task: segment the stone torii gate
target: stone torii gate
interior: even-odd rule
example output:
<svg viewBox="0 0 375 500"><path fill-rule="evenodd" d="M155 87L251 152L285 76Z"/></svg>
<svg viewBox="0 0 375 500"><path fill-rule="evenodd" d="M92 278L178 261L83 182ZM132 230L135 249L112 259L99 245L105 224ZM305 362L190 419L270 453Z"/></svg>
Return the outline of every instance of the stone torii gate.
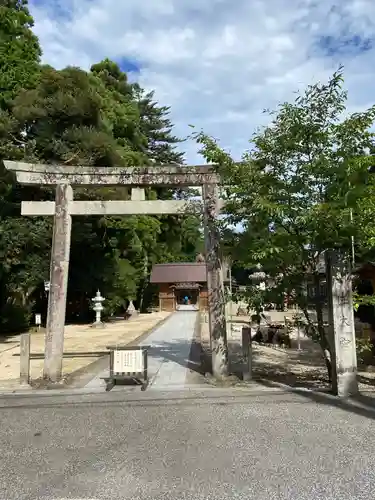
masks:
<svg viewBox="0 0 375 500"><path fill-rule="evenodd" d="M192 202L184 200L145 200L145 187L156 186L202 186L207 274L209 320L212 349L212 368L214 376L221 377L227 374L228 353L227 348L224 292L219 243L215 220L222 206L218 196L219 178L211 166L168 166L132 168L116 168L33 164L9 161L4 161L5 168L15 173L19 184L55 186L55 202L45 201L22 201L21 214L28 216L54 216L50 273L50 290L49 294L45 343L44 378L52 382L58 382L62 375L63 346L71 237L71 215L130 215L143 214L154 215L186 213ZM131 201L73 201L73 186L115 186L119 185L131 187Z"/></svg>

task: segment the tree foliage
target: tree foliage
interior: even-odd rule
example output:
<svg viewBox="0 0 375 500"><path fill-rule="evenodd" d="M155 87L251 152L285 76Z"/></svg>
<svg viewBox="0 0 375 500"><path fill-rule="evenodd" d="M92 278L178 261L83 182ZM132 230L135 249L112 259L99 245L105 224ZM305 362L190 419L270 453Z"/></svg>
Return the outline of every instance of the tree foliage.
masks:
<svg viewBox="0 0 375 500"><path fill-rule="evenodd" d="M158 104L152 92L146 92L137 85L129 83L126 75L115 62L106 59L93 65L89 72L73 66L60 70L40 64L41 51L37 37L32 32L33 20L29 13L26 0L1 1L0 11L0 158L33 162L114 167L183 162L183 155L175 149L180 141L174 136L168 108ZM114 217L73 217L73 224L67 311L67 321L88 320L92 318L91 299L98 287L106 298L106 313L121 313L132 298L139 307L147 307L154 295L147 278L153 263L180 260L192 260L200 249L201 235L197 218L136 216ZM47 301L43 281L49 279L49 266L52 220L43 217L29 218L19 216L21 200L54 200L53 189L35 186L19 186L1 164L0 169L0 333L6 333L27 328L34 312L46 312ZM119 186L94 189L74 188L74 199L130 199L130 189ZM167 199L176 195L176 190L147 190L146 195L150 200L158 196Z"/></svg>
<svg viewBox="0 0 375 500"><path fill-rule="evenodd" d="M0 85L1 92L0 103L1 110L7 109L11 105L11 101L16 97L21 89L30 88L35 84L37 78L39 67L39 59L41 55L41 51L38 39L32 32L33 20L28 9L26 0L2 0L0 7Z"/></svg>
<svg viewBox="0 0 375 500"><path fill-rule="evenodd" d="M371 130L375 116L375 106L361 113L348 114L346 110L347 93L343 88L343 77L341 68L327 82L311 85L291 103L287 102L280 105L276 111L270 113L271 123L263 129L255 133L252 139L253 148L244 154L241 162L235 162L213 139L199 133L197 139L202 145L202 152L208 161L215 163L228 188L226 190L228 218L223 222L227 229L229 224L242 226L242 231L231 234L230 251L234 258L248 268L259 264L275 283L273 290L274 294L286 293L298 303L308 317L309 298L306 293L306 282L310 280L319 291L319 265L326 250L334 248L350 251L352 237L360 241L361 226L352 220L352 214L361 212L360 206L368 168L372 160L369 153L373 145L373 134ZM317 292L315 296L319 328L315 333L324 350L330 350L324 333L321 310L322 306L321 295Z"/></svg>

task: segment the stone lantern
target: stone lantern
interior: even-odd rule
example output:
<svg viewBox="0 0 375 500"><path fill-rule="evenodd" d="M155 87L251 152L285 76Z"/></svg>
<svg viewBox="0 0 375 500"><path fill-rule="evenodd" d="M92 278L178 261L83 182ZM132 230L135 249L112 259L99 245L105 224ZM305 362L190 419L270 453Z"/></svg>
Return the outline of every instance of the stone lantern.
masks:
<svg viewBox="0 0 375 500"><path fill-rule="evenodd" d="M95 323L91 326L96 327L103 327L104 325L101 320L101 314L104 308L102 304L102 303L105 299L105 298L101 296L99 289L96 293L96 295L92 300L94 304L93 309L95 311L96 315Z"/></svg>
<svg viewBox="0 0 375 500"><path fill-rule="evenodd" d="M253 282L253 284L259 288L259 289L264 290L266 289L266 284L267 274L262 271L256 271L249 275L249 279Z"/></svg>
<svg viewBox="0 0 375 500"><path fill-rule="evenodd" d="M138 315L138 312L135 307L132 300L130 300L129 303L128 307L126 312L127 312L128 317L133 317Z"/></svg>

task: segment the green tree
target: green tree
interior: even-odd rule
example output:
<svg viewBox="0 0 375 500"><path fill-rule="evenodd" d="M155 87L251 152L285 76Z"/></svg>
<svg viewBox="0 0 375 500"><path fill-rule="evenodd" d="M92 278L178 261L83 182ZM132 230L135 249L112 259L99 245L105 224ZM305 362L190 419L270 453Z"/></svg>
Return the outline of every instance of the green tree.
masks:
<svg viewBox="0 0 375 500"><path fill-rule="evenodd" d="M41 51L38 39L33 33L31 29L33 26L33 19L29 13L27 0L2 0L0 7L0 107L2 110L7 109L11 106L11 102L18 94L21 89L30 88L35 84L39 68L39 60L41 55Z"/></svg>
<svg viewBox="0 0 375 500"><path fill-rule="evenodd" d="M147 154L154 164L179 165L184 163L184 154L178 150L177 146L183 141L173 134L173 125L170 118L170 108L166 106L160 106L156 100L154 92L146 92L136 84L134 88L134 94L140 110L141 128L147 139ZM191 214L185 214L181 216L164 216L160 218L162 224L159 240L159 246L165 248L163 261L167 262L180 261L194 261L197 254L203 251L203 237L200 218ZM176 187L172 189L156 188L157 197L161 199L188 199L199 194L196 190Z"/></svg>
<svg viewBox="0 0 375 500"><path fill-rule="evenodd" d="M32 32L33 20L28 9L28 2L24 0L3 0L0 5L0 158L23 158L22 129L12 115L13 101L21 90L33 88L38 80L41 51L38 39ZM3 169L0 173L3 179L4 175Z"/></svg>
<svg viewBox="0 0 375 500"><path fill-rule="evenodd" d="M201 239L198 220L194 217L166 216L157 217L147 216L133 216L131 217L105 217L102 222L105 227L108 240L112 242L118 253L116 258L122 277L120 281L123 285L114 288L110 291L112 308L116 304L125 307L128 299L137 300L137 305L142 308L148 305L145 294L150 298L148 279L153 263L180 260L194 260L196 253L196 249ZM116 101L135 104L136 109L131 116L131 141L134 149L142 155L143 165L153 165L181 163L183 155L174 149L179 140L172 133L173 127L169 118L169 108L160 106L154 100L154 92L146 93L136 84L130 85L127 80L127 76L116 63L107 59L91 67L91 72L99 77ZM146 199L173 199L178 189L146 188ZM109 192L118 199L129 199L130 193L127 189L115 188ZM116 139L122 141L128 137L127 126L116 127ZM110 190L104 189L101 194L106 197Z"/></svg>
<svg viewBox="0 0 375 500"><path fill-rule="evenodd" d="M98 78L78 68L71 67L58 71L50 67L44 67L37 85L34 89L27 91L21 91L14 101L13 113L19 122L23 125L25 132L25 145L32 144L34 149L34 154L39 160L49 163L76 164L98 166L118 166L133 165L137 158L130 144L118 141L113 132L119 114L123 112L119 103L115 101Z"/></svg>
<svg viewBox="0 0 375 500"><path fill-rule="evenodd" d="M364 264L374 262L375 258L375 179L373 174L370 174L359 195L357 205L353 211L352 216L356 229L356 235L353 242L355 251L355 268L358 269ZM375 291L363 285L362 281L358 275L354 281L355 286L353 295L354 299L355 309L360 319L371 324L373 332L375 331ZM374 341L368 342L364 339L357 339L357 355L363 358L363 349L366 348L367 352L373 356L375 353L375 345Z"/></svg>
<svg viewBox="0 0 375 500"><path fill-rule="evenodd" d="M105 60L91 66L91 74L98 78L102 83L108 94L111 103L115 102L117 104L111 109L109 109L112 134L118 143L124 147L128 146L130 150L136 153L133 159L133 165L140 165L148 163L147 144L147 137L142 129L140 110L137 102L133 94L133 87L128 82L126 73L121 71L118 64L106 58Z"/></svg>
<svg viewBox="0 0 375 500"><path fill-rule="evenodd" d="M22 191L11 175L6 172L2 164L2 159L23 159L27 153L23 139L24 129L13 114L14 100L22 89L30 89L36 85L39 75L39 63L41 51L37 37L32 33L33 20L29 13L26 0L3 0L0 5L0 332L5 333L14 330L19 331L27 326L30 318L32 297L37 293L40 282L40 273L45 267L45 255L48 239L49 222L38 220L32 221L19 217ZM37 190L29 188L29 193L32 197Z"/></svg>
<svg viewBox="0 0 375 500"><path fill-rule="evenodd" d="M183 142L173 134L173 125L169 117L170 113L170 108L166 106L161 106L154 100L154 91L146 92L137 84L133 84L133 94L138 105L141 121L141 129L144 135L147 139L147 154L149 159L156 164L179 164L183 163L183 153L176 150L176 145Z"/></svg>
<svg viewBox="0 0 375 500"><path fill-rule="evenodd" d="M152 128L145 117L146 104L139 103L140 89L128 83L126 74L121 71L116 63L106 60L94 65L89 73L73 66L58 71L51 67L39 65L40 50L37 39L31 31L32 19L27 10L27 2L1 2L0 34L4 42L0 50L4 62L1 67L0 112L0 158L67 165L116 166L133 166L149 164L158 160L156 150L166 158L170 146L170 161L176 161L182 156L174 151L175 139L172 134L170 121L162 118L168 110L148 101L148 105L154 116ZM147 283L147 276L153 263L168 260L179 260L181 254L187 252L190 260L198 234L192 219L186 219L182 228L179 218L133 217L82 217L73 219L71 258L67 311L67 320L89 320L92 293L99 287L108 298L108 312L114 312L126 306L127 299L138 299L143 304ZM48 279L52 220L45 218L19 218L21 199L50 200L54 197L53 190L45 187L18 186L13 177L2 168L0 175L0 291L1 331L17 331L26 327L35 308L39 311L47 306L43 289L43 280ZM89 189L75 188L75 199L129 199L130 192L127 187ZM146 195L152 199L157 194L149 188ZM167 237L172 229L178 242ZM171 145L155 148L163 141ZM171 197L175 194L169 190L163 196Z"/></svg>
<svg viewBox="0 0 375 500"><path fill-rule="evenodd" d="M137 151L135 136L137 114L135 105L112 88L108 88L98 74L88 73L78 68L68 68L58 71L48 66L42 69L39 81L35 89L21 92L15 100L13 112L26 131L24 141L26 146L32 147L34 158L38 161L48 163L84 165L113 167L141 164L143 155ZM125 283L124 274L125 266L120 266L121 274L118 273L118 255L122 250L115 247L110 237L108 218L84 217L73 219L70 275L69 284L67 318L71 320L88 320L91 293L99 286L105 294L108 290L119 290L120 283ZM75 188L75 199L111 198L114 190L108 189ZM46 196L53 196L52 192L45 189ZM133 279L133 271L129 276L129 286ZM127 191L118 187L117 191L123 191L125 196Z"/></svg>
<svg viewBox="0 0 375 500"><path fill-rule="evenodd" d="M323 327L322 300L318 293L314 294L318 322L317 329L309 314L306 292L306 280L311 279L317 291L319 287L319 263L325 251L334 248L340 248L349 252L351 237L356 235L357 227L351 223L350 210L355 208L358 201L358 188L361 184L370 160L366 153L372 145L373 135L370 131L375 115L375 107L366 111L345 116L347 95L342 87L343 79L341 68L327 83L311 85L291 103L282 103L276 111L271 113L272 122L253 136L253 149L243 155L242 162L237 163L210 138L198 133L197 139L203 146L202 151L207 160L216 164L228 188L228 217L224 224L241 224L244 230L232 236L232 253L249 268L259 263L264 271L274 278L275 283L274 292L279 294L285 292L299 304L311 326L314 337L321 345L330 375L330 346Z"/></svg>

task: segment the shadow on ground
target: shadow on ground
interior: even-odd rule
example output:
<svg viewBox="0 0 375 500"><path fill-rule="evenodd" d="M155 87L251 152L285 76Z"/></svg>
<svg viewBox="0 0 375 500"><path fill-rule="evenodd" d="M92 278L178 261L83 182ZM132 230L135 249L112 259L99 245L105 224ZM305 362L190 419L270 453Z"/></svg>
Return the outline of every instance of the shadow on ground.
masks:
<svg viewBox="0 0 375 500"><path fill-rule="evenodd" d="M253 343L252 356L252 370L254 377L285 384L293 388L302 388L318 390L329 390L330 386L324 361L319 349L305 349L302 343L302 350L266 346ZM229 342L229 354L230 368L232 372L241 375L242 369L242 346L237 342ZM358 374L358 382L364 386L375 387L375 378L367 377L363 374L364 368L362 374Z"/></svg>
<svg viewBox="0 0 375 500"><path fill-rule="evenodd" d="M0 344L9 344L9 346L19 344L19 338L21 334L18 335L0 336ZM17 340L16 338L17 336Z"/></svg>
<svg viewBox="0 0 375 500"><path fill-rule="evenodd" d="M202 347L200 342L196 340L188 342L179 341L173 342L161 342L156 346L150 347L148 351L149 356L159 358L167 361L171 361L191 370L199 374L204 375L205 371L204 361ZM187 357L182 353L188 353Z"/></svg>
<svg viewBox="0 0 375 500"><path fill-rule="evenodd" d="M313 360L311 354L306 353L292 349L284 349L280 347L275 347L260 345L253 343L252 348L252 372L254 378L260 378L289 385L291 387L315 388L328 386L328 380L326 376L322 376L322 365L317 364L316 356ZM231 372L241 377L242 369L242 346L237 342L229 342L229 360ZM300 366L306 368L301 372L295 373L291 367Z"/></svg>
<svg viewBox="0 0 375 500"><path fill-rule="evenodd" d="M253 381L267 388L280 388L280 384L290 388L293 393L313 402L335 407L368 418L375 419L375 392L366 394L366 388L370 389L375 386L375 381L362 375L358 375L358 382L362 385L360 394L352 397L343 399L333 395L330 383L325 372L322 373L323 360L321 365L317 367L317 360L313 361L311 353L298 351L291 349L284 352L288 361L285 365L272 363L272 352L281 348L266 347L260 352L259 347L253 345ZM238 342L231 342L229 346L229 356L231 371L241 378L242 348ZM289 369L290 365L296 365L299 360L302 367L307 367L306 371L295 373ZM268 350L268 356L263 355Z"/></svg>
<svg viewBox="0 0 375 500"><path fill-rule="evenodd" d="M328 406L332 406L361 416L375 420L375 394L370 395L362 393L352 397L343 399L333 395L330 392L308 391L297 388L292 392L310 401ZM256 381L267 388L278 387L275 383L267 379L260 378Z"/></svg>
<svg viewBox="0 0 375 500"><path fill-rule="evenodd" d="M257 350L254 348L253 357L254 361L253 380L263 387L280 389L280 384L288 385L293 392L305 399L315 403L331 406L368 418L375 419L375 394L367 394L363 393L349 399L339 399L330 393L330 386L326 377L314 372L313 368L309 373L296 374L289 372L282 366L272 366L257 359ZM194 340L190 347L190 355L188 360L180 353L187 352L187 343L179 342L164 342L150 349L150 355L159 357L166 360L175 362L201 375L207 372L209 363L207 350L203 350L200 342ZM238 343L230 343L229 348L231 372L241 379L241 358L242 354L241 347ZM293 358L293 352L289 353ZM270 352L274 349L270 347ZM359 377L360 382L363 377Z"/></svg>

